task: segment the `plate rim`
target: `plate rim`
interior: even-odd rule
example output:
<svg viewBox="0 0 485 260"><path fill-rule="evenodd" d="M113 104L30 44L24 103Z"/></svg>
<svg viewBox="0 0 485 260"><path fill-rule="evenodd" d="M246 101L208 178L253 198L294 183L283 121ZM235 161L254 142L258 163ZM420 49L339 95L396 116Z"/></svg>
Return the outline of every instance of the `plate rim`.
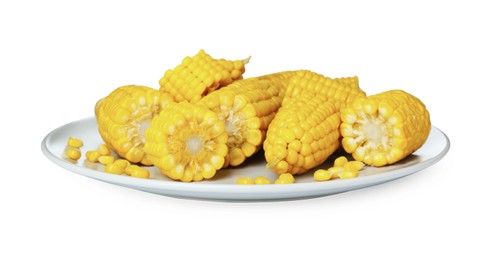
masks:
<svg viewBox="0 0 485 260"><path fill-rule="evenodd" d="M290 199L292 198L297 199L303 196L294 196L293 193L301 193L303 189L307 194L314 194L306 197L318 197L326 195L323 191L338 190L333 194L373 186L404 177L429 167L442 159L448 152L451 146L450 139L442 130L435 126L431 127L444 137L446 143L444 149L432 157L419 163L380 174L376 174L368 176L362 176L358 178L341 180L337 179L330 182L312 182L296 183L289 185L244 185L204 182L186 183L178 181L169 181L153 179L146 179L134 178L129 176L109 174L92 169L82 167L78 165L66 161L50 151L47 144L58 131L72 124L93 120L95 117L88 117L80 120L73 121L58 127L47 134L43 139L41 143L41 149L46 157L60 167L77 174L98 180L122 186L155 193L168 196L174 192L179 193L188 192L187 196L181 195L172 197L182 197L196 199L223 200L260 200L261 195L265 195L269 200ZM198 194L201 196L194 196L189 194ZM226 196L217 196L214 194L224 195Z"/></svg>

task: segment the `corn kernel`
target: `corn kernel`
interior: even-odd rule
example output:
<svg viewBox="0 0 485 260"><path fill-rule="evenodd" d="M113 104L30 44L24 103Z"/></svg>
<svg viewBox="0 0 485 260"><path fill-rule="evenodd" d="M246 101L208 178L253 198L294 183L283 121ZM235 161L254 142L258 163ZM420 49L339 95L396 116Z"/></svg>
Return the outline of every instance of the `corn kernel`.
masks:
<svg viewBox="0 0 485 260"><path fill-rule="evenodd" d="M344 169L346 170L353 171L359 171L363 168L365 164L363 162L357 161L349 161L344 165Z"/></svg>
<svg viewBox="0 0 485 260"><path fill-rule="evenodd" d="M150 173L147 169L138 166L134 171L132 171L130 175L133 177L138 178L143 178L148 179L150 177Z"/></svg>
<svg viewBox="0 0 485 260"><path fill-rule="evenodd" d="M101 155L103 156L99 156L98 159L99 163L103 164L105 165L114 163L115 159L113 156L107 155Z"/></svg>
<svg viewBox="0 0 485 260"><path fill-rule="evenodd" d="M260 185L271 184L270 180L262 176L259 176L255 178L254 183L258 185Z"/></svg>
<svg viewBox="0 0 485 260"><path fill-rule="evenodd" d="M291 184L295 182L294 176L292 174L288 173L283 173L275 180L275 184Z"/></svg>
<svg viewBox="0 0 485 260"><path fill-rule="evenodd" d="M123 166L122 168L119 164L111 163L106 165L104 171L108 173L114 174L118 174L119 175L124 173Z"/></svg>
<svg viewBox="0 0 485 260"><path fill-rule="evenodd" d="M87 151L85 155L86 155L87 160L94 163L98 162L98 158L100 157L99 151L95 150L89 150L91 151Z"/></svg>
<svg viewBox="0 0 485 260"><path fill-rule="evenodd" d="M317 181L326 181L332 178L332 174L327 170L320 169L314 172L314 180Z"/></svg>
<svg viewBox="0 0 485 260"><path fill-rule="evenodd" d="M68 140L67 144L72 147L77 148L79 148L83 146L83 141L79 139L73 137L69 137Z"/></svg>
<svg viewBox="0 0 485 260"><path fill-rule="evenodd" d="M255 184L255 182L252 178L246 177L241 177L237 179L236 183L240 185L248 185Z"/></svg>
<svg viewBox="0 0 485 260"><path fill-rule="evenodd" d="M98 147L97 151L98 151L100 155L110 155L111 153L111 152L107 145L105 144L100 144Z"/></svg>
<svg viewBox="0 0 485 260"><path fill-rule="evenodd" d="M114 164L120 167L124 170L127 166L131 165L131 164L128 160L122 159L118 159L113 162L113 164Z"/></svg>
<svg viewBox="0 0 485 260"><path fill-rule="evenodd" d="M332 177L333 178L339 178L341 173L345 170L344 169L343 167L330 167L328 170Z"/></svg>
<svg viewBox="0 0 485 260"><path fill-rule="evenodd" d="M359 173L355 171L353 171L345 170L341 172L339 176L342 179L355 178L359 176Z"/></svg>
<svg viewBox="0 0 485 260"><path fill-rule="evenodd" d="M78 160L81 156L81 152L78 148L74 148L70 147L66 150L66 154L68 157L69 158L73 160Z"/></svg>
<svg viewBox="0 0 485 260"><path fill-rule="evenodd" d="M343 167L348 161L348 160L345 156L341 156L336 159L335 159L334 163L334 167Z"/></svg>

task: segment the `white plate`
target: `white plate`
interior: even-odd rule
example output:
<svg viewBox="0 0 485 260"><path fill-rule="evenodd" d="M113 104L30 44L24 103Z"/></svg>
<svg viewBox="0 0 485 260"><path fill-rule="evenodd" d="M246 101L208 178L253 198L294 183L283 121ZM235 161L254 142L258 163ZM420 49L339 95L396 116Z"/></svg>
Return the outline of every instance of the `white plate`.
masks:
<svg viewBox="0 0 485 260"><path fill-rule="evenodd" d="M264 176L273 181L276 179L276 174L265 168L264 156L260 153L251 158L240 167L229 168L219 171L214 179L193 183L184 183L171 180L164 176L154 167L147 167L151 173L150 179L142 179L121 175L116 175L103 172L103 165L86 161L84 155L86 151L96 149L102 142L97 130L96 118L91 117L64 125L54 130L46 136L42 142L42 151L54 163L68 170L88 177L122 186L168 196L198 199L236 201L280 200L299 199L323 196L344 192L376 185L406 176L428 167L437 162L445 156L450 146L449 138L441 131L433 127L426 143L415 153L399 163L389 166L377 168L368 166L363 170L358 178L350 179L339 179L323 182L315 182L311 173L296 176L296 183L287 185L235 185L237 178L242 176L249 177ZM83 155L78 162L73 162L63 158L63 153L69 136L80 138L84 141L84 146L81 148ZM328 163L321 167L330 167ZM331 157L328 161L333 161Z"/></svg>

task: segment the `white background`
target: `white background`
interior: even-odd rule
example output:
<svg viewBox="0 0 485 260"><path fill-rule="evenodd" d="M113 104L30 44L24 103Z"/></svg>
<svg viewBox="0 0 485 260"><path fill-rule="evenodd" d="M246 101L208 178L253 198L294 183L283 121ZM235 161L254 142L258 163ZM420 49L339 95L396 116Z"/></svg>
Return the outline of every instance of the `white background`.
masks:
<svg viewBox="0 0 485 260"><path fill-rule="evenodd" d="M145 1L1 1L0 6L0 80L2 97L0 207L0 259L345 259L484 259L483 243L485 228L484 199L483 128L483 96L477 92L484 88L484 17L478 1L351 1L315 4L311 1L280 1L272 3L237 1L169 1L165 4ZM159 196L102 183L67 171L50 162L41 152L40 141L52 130L69 122L93 115L94 103L118 86L134 83L158 88L158 81L166 69L174 67L187 55L193 55L202 47L215 58L237 59L252 55L246 77L290 69L309 69L334 77L358 75L363 89L369 94L395 88L403 89L421 98L430 111L433 123L451 138L451 150L442 161L418 173L384 185L311 200L263 203L228 203L185 200Z"/></svg>

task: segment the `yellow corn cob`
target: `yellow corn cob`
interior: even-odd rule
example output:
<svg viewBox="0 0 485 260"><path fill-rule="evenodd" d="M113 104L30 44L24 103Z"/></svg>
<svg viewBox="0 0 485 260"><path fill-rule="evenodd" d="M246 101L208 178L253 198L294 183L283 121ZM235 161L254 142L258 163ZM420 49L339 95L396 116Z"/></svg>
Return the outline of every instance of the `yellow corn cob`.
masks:
<svg viewBox="0 0 485 260"><path fill-rule="evenodd" d="M326 97L330 100L333 101L339 110L349 104L357 97L366 95L358 86L358 77L332 79L311 71L298 71L297 74L291 78L286 90L285 97L294 97L306 92L316 95L321 95Z"/></svg>
<svg viewBox="0 0 485 260"><path fill-rule="evenodd" d="M140 163L151 166L151 162L144 152L144 142L145 144L144 132L150 123L153 117L160 112L163 103L167 103L171 98L165 95L161 96L158 90L143 86L128 85L117 88L106 97L97 102L95 110L99 133L107 146L121 157L126 159L133 163Z"/></svg>
<svg viewBox="0 0 485 260"><path fill-rule="evenodd" d="M228 144L229 151L225 159L224 167L240 165L249 157L255 153L260 147L265 137L266 129L280 107L283 97L285 87L291 77L296 72L288 71L263 76L255 78L251 78L237 81L225 87L213 92L200 100L197 104L205 107L217 113L219 119L225 122L225 129L229 136L227 146Z"/></svg>
<svg viewBox="0 0 485 260"><path fill-rule="evenodd" d="M274 168L274 171L279 174L287 173L296 174L303 173L316 166L322 163L339 147L339 139L340 135L338 129L340 122L338 111L333 101L329 101L328 98L322 95L315 95L309 92L305 92L291 98L285 98L284 104L280 109L271 123L268 128L267 137L264 142L264 150L268 168Z"/></svg>
<svg viewBox="0 0 485 260"><path fill-rule="evenodd" d="M238 79L242 79L242 75L245 70L245 64L249 62L249 58L244 60L231 61L223 59L214 59L203 50L201 50L193 57L186 57L174 70L167 70L164 76L159 81L161 92L170 94L176 102L187 101L193 103L198 101L207 94L219 88L227 85Z"/></svg>
<svg viewBox="0 0 485 260"><path fill-rule="evenodd" d="M185 102L178 103L170 102L153 120L146 132L146 140L145 151L150 157L153 163L162 173L175 180L180 180L185 182L198 181L211 178L215 175L216 171L222 167L228 150L226 145L228 138L223 121L219 120L217 114L206 108Z"/></svg>
<svg viewBox="0 0 485 260"><path fill-rule="evenodd" d="M404 158L422 146L428 137L431 128L431 124L429 114L424 104L417 98L401 90L392 90L364 98L358 98L349 106L341 112L342 123L340 127L340 131L343 137L342 142L343 148L349 153L351 153L355 160L364 162L369 165L380 166L394 163Z"/></svg>

